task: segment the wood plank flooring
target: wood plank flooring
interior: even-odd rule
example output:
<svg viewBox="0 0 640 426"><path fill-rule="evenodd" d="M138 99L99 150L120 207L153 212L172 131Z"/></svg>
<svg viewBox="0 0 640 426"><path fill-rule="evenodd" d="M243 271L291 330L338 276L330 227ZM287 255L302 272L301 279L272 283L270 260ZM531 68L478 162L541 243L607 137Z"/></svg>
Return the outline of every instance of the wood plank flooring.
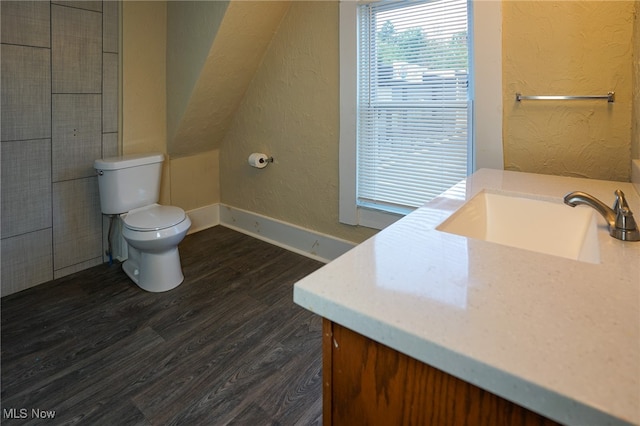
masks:
<svg viewBox="0 0 640 426"><path fill-rule="evenodd" d="M102 265L5 297L1 299L1 400L3 425L43 424L37 416L55 414L53 424L124 425L300 425L321 424L322 401L321 348L321 318L293 304L292 283L320 267L320 263L223 227L218 226L187 236L179 247L185 279L180 287L165 293L149 293L140 289L126 277L119 265Z"/></svg>

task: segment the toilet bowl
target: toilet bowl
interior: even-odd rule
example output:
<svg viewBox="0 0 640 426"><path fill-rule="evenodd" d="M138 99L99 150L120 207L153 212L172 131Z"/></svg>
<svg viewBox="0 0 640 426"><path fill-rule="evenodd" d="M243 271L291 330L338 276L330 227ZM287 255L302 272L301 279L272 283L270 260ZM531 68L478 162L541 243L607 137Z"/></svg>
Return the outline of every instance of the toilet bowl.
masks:
<svg viewBox="0 0 640 426"><path fill-rule="evenodd" d="M161 206L157 204L136 209L120 216L123 223L122 234L128 245L129 253L128 258L122 265L124 271L140 288L152 292L161 292L170 290L181 284L184 278L179 257L178 244L182 241L191 225L190 219L182 209L172 206Z"/></svg>
<svg viewBox="0 0 640 426"><path fill-rule="evenodd" d="M164 160L164 154L145 154L139 155L115 157L96 160L94 166L98 173L98 178L101 208L103 214L118 216L122 223L122 236L127 243L128 252L127 259L123 262L122 267L127 276L142 289L152 292L161 292L170 290L181 284L184 280L179 255L178 246L185 236L192 222L182 208L158 204L161 172L161 165Z"/></svg>

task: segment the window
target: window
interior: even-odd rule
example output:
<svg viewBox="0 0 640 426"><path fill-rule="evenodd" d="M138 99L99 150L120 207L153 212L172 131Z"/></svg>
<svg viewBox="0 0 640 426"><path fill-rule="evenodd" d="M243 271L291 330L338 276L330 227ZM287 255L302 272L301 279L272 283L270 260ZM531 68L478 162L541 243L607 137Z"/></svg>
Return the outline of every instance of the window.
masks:
<svg viewBox="0 0 640 426"><path fill-rule="evenodd" d="M465 0L432 0L408 2L395 1L360 4L345 2L341 4L341 69L340 222L381 228L449 188L475 169L476 164L471 139L478 133L472 124L474 115L471 101L474 87L470 78L469 36L477 31L468 19L470 3ZM481 136L498 137L490 143L483 142L480 152L484 166L502 167L501 132L501 110L492 109L491 125L499 124L497 131L481 132ZM485 103L501 106L501 61L494 62L489 67L481 66L481 78L487 80L493 93L485 98ZM501 19L498 8L482 10L486 27ZM500 24L498 29L483 36L483 40L490 36L500 58ZM495 61L496 53L490 56Z"/></svg>
<svg viewBox="0 0 640 426"><path fill-rule="evenodd" d="M382 2L360 5L358 12L359 39L358 52L357 203L361 206L390 211L408 212L430 200L467 176L472 133L468 131L471 104L469 96L467 1L463 0L437 0L413 2Z"/></svg>

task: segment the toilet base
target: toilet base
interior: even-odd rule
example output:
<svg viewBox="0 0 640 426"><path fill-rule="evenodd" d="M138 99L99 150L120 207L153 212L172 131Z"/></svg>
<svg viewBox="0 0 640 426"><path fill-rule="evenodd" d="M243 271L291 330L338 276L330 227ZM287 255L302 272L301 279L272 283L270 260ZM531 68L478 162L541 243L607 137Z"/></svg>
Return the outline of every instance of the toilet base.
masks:
<svg viewBox="0 0 640 426"><path fill-rule="evenodd" d="M178 286L183 282L184 278L181 267L178 249L177 247L171 249L165 252L157 253L141 252L130 245L128 246L128 259L121 265L124 271L134 283L144 290L151 292L162 292L172 290Z"/></svg>

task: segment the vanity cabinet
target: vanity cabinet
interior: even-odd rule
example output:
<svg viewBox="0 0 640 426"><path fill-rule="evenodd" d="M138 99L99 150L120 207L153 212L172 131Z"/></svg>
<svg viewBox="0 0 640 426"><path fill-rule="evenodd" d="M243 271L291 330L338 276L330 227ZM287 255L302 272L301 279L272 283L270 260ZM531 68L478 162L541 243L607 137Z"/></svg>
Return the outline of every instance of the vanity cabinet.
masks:
<svg viewBox="0 0 640 426"><path fill-rule="evenodd" d="M558 425L558 423L430 366L328 320L323 318L323 425L447 425L526 426L530 425L543 426Z"/></svg>
<svg viewBox="0 0 640 426"><path fill-rule="evenodd" d="M598 199L609 199L617 188L624 192L632 211L640 211L640 197L630 183L614 182L498 170L482 169L295 284L293 302L324 318L324 417L326 425L516 425L555 425L554 421L573 426L598 425L639 425L640 344L640 329L636 326L640 307L640 244L611 239L604 221L596 213L599 262L593 263L521 249L441 231L441 226L480 194L519 195L563 205L562 194L583 189Z"/></svg>

